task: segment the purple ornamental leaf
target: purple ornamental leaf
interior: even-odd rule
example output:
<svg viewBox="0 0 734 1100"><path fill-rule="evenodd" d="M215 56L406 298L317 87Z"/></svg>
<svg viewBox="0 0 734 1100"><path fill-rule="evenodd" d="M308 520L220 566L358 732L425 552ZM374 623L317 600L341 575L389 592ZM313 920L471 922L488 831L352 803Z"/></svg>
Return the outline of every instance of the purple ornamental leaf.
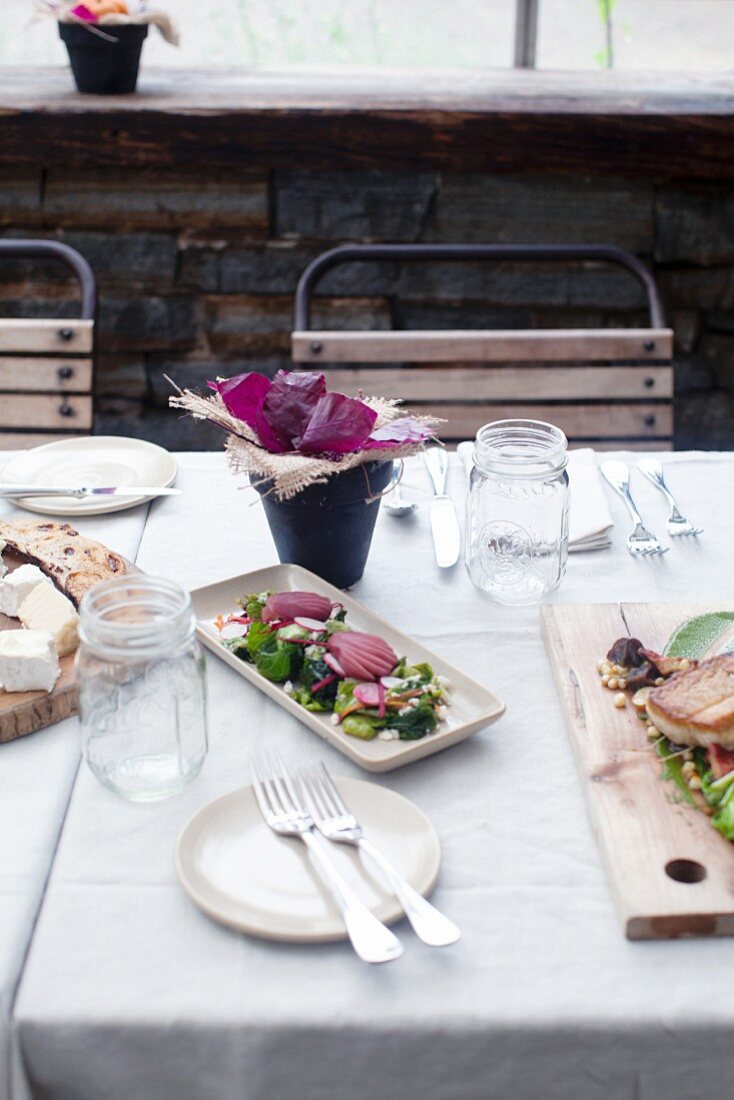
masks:
<svg viewBox="0 0 734 1100"><path fill-rule="evenodd" d="M275 434L282 444L284 450L297 450L303 435L319 400L326 392L325 375L313 372L296 373L280 370L276 375L263 404L263 413Z"/></svg>
<svg viewBox="0 0 734 1100"><path fill-rule="evenodd" d="M272 384L268 378L256 372L249 372L218 382L208 382L209 387L218 392L231 415L244 422L256 432L261 443L269 452L280 453L285 449L263 415L263 404Z"/></svg>
<svg viewBox="0 0 734 1100"><path fill-rule="evenodd" d="M384 447L413 444L423 442L433 437L434 433L432 429L414 417L406 416L397 419L372 432L363 445L364 449L378 449Z"/></svg>
<svg viewBox="0 0 734 1100"><path fill-rule="evenodd" d="M332 391L319 399L300 442L299 451L304 454L319 454L323 453L344 454L358 450L362 447L377 418L377 414L362 402Z"/></svg>

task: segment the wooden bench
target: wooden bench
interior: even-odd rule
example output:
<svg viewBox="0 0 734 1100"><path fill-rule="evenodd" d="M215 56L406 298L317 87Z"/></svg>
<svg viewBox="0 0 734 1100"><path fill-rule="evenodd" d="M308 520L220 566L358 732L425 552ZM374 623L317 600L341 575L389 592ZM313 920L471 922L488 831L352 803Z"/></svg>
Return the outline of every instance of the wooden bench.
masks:
<svg viewBox="0 0 734 1100"><path fill-rule="evenodd" d="M550 421L563 429L572 444L590 444L600 448L671 449L673 442L673 404L672 331L665 326L659 295L652 276L635 256L611 246L360 245L335 248L316 258L303 273L296 292L292 358L297 365L324 366L330 388L355 396L358 392L403 398L410 407L448 420L439 433L446 443L469 438L486 422L508 418L528 418ZM623 267L645 287L651 325L637 329L461 331L315 331L311 329L311 300L317 284L329 270L343 263L386 261L461 262L461 261L606 262Z"/></svg>
<svg viewBox="0 0 734 1100"><path fill-rule="evenodd" d="M75 250L59 242L39 240L0 240L0 258L56 260L65 263L78 278L81 295L81 320L0 318L0 449L24 448L66 437L90 434L93 425L95 324L97 297L95 277L86 260Z"/></svg>

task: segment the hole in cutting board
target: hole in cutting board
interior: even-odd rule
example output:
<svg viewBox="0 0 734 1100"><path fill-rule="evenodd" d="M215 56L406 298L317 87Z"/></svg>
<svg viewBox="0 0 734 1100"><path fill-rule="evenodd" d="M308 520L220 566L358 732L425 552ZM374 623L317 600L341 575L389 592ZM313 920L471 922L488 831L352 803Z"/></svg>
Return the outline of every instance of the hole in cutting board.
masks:
<svg viewBox="0 0 734 1100"><path fill-rule="evenodd" d="M672 879L678 882L690 884L701 882L706 878L707 872L705 867L696 861L685 859L670 860L665 867L666 874Z"/></svg>

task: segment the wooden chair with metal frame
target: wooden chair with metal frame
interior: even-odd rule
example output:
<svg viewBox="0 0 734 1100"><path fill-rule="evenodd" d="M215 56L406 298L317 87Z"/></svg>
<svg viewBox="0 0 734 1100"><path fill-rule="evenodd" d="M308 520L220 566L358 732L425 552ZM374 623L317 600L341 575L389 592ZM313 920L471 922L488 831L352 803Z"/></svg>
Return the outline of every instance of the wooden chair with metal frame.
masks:
<svg viewBox="0 0 734 1100"><path fill-rule="evenodd" d="M81 297L81 316L78 320L0 318L0 448L20 449L72 436L89 434L93 426L94 400L95 325L97 302L97 291L95 277L88 263L76 250L59 242L43 240L0 240L0 258L54 260L60 261L70 268L79 282Z"/></svg>
<svg viewBox="0 0 734 1100"><path fill-rule="evenodd" d="M572 444L590 444L601 448L672 449L673 439L673 404L672 331L665 326L659 294L652 275L636 257L614 246L357 245L338 247L320 255L304 271L296 290L292 358L301 368L324 366L330 388L349 394L364 393L403 398L412 408L447 419L440 438L449 443L472 437L483 423L503 418L530 418L550 421L564 430ZM646 293L650 322L647 328L507 330L495 331L316 331L311 328L311 301L318 282L332 269L344 263L385 261L412 262L458 262L474 261L605 262L622 267L641 283Z"/></svg>

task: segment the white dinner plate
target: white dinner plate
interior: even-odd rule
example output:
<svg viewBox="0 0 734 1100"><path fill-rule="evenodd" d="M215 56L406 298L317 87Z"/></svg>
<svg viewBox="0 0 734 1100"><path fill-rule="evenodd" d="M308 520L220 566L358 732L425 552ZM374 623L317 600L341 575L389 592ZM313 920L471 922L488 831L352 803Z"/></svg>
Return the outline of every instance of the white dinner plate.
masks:
<svg viewBox="0 0 734 1100"><path fill-rule="evenodd" d="M281 564L231 578L191 591L192 603L197 620L197 634L205 645L230 667L341 752L369 772L386 772L446 749L470 737L502 716L505 705L490 691L415 639L400 631L353 598L304 568L290 564ZM328 596L333 603L341 603L348 612L347 621L354 629L377 635L385 640L397 654L404 655L413 663L426 662L449 682L450 701L445 718L433 733L412 741L365 740L346 734L331 722L332 714L308 711L286 693L282 684L269 681L253 665L238 658L224 645L214 625L215 616L237 610L235 600L248 593L268 591L281 592L293 590L309 591Z"/></svg>
<svg viewBox="0 0 734 1100"><path fill-rule="evenodd" d="M175 846L175 865L179 880L197 906L215 920L234 929L267 939L303 943L327 942L346 938L345 926L336 904L311 864L305 845L297 838L280 837L267 827L260 813L251 785L219 798L199 811L185 826ZM437 881L441 858L440 841L432 824L414 804L392 791L364 781L340 778L334 780L347 804L361 822L365 832L417 891L427 896ZM329 851L342 874L376 916L389 923L403 915L397 899L383 890L376 873L354 848L330 843Z"/></svg>
<svg viewBox="0 0 734 1100"><path fill-rule="evenodd" d="M177 473L177 465L172 455L160 446L139 439L110 436L90 436L58 441L40 446L19 454L8 463L0 474L0 483L68 487L167 487L173 484ZM47 515L67 516L94 515L119 511L140 505L152 498L143 495L136 497L100 499L92 497L86 499L64 498L16 498L15 503L26 510Z"/></svg>

